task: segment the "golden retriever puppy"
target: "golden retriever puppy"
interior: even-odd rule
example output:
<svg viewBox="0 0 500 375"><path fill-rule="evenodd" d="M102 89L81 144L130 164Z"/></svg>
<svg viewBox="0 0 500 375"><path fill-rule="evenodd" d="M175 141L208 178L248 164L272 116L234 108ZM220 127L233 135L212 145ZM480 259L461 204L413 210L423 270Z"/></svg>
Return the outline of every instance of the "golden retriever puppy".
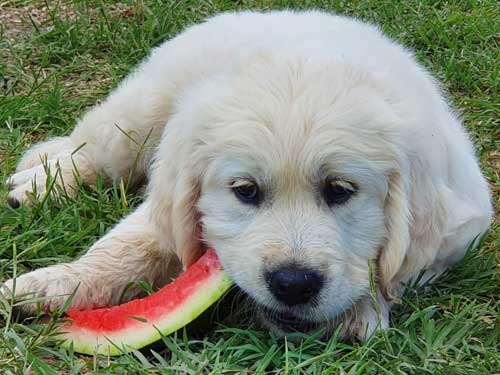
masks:
<svg viewBox="0 0 500 375"><path fill-rule="evenodd" d="M74 262L36 270L17 278L15 294L33 293L44 298L46 309L56 309L79 285L72 305L85 308L115 304L128 282L141 279L161 287L189 265L209 246L215 248L228 275L259 305L263 322L280 334L325 328L329 331L342 322L345 335L366 338L377 329L388 327L391 302L401 293L402 285L425 271L421 282L430 280L463 257L468 247L488 228L492 215L489 191L464 128L443 97L438 84L407 50L385 37L378 28L354 19L318 12L224 13L190 29L160 46L102 103L84 115L70 136L52 139L28 150L10 180L10 204L15 207L26 201L34 182L39 193L44 194L46 173L40 159L46 158L53 171L60 166L57 182L63 181L67 190L75 186L74 165L84 182L93 183L100 174L110 182L129 177L135 182L148 178L145 202ZM12 279L4 286L4 293L13 288ZM132 289L126 297L133 298L140 292Z"/></svg>

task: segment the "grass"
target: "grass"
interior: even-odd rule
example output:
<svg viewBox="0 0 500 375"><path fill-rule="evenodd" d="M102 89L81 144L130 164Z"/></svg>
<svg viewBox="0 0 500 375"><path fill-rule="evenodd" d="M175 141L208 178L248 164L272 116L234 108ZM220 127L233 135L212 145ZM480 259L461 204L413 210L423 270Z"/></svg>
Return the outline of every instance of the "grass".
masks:
<svg viewBox="0 0 500 375"><path fill-rule="evenodd" d="M450 99L460 110L476 146L484 172L491 183L495 205L499 208L500 182L500 50L499 45L500 11L496 1L391 1L387 0L345 1L308 0L304 1L231 1L227 0L185 1L136 0L118 3L88 0L69 2L8 0L0 3L0 199L5 202L6 192L5 182L22 153L34 142L51 136L68 134L79 116L90 106L98 102L156 45L197 21L221 11L238 9L303 8L316 7L354 16L380 24L387 33L414 50L419 59L443 82L450 94ZM39 317L26 321L10 320L11 302L0 299L0 374L71 374L90 373L103 374L216 374L220 373L343 374L500 374L500 280L498 270L500 242L500 221L497 217L491 231L479 249L432 285L422 288L410 288L393 314L393 329L378 334L366 343L340 343L334 338L325 343L312 336L298 345L274 337L254 324L250 315L240 308L224 318L205 336L180 332L156 346L116 358L80 356L57 346L52 335L54 324L44 324ZM106 189L100 184L95 187L82 187L78 198L49 199L31 208L12 209L0 206L0 280L41 267L75 258L139 202L140 198L117 187Z"/></svg>

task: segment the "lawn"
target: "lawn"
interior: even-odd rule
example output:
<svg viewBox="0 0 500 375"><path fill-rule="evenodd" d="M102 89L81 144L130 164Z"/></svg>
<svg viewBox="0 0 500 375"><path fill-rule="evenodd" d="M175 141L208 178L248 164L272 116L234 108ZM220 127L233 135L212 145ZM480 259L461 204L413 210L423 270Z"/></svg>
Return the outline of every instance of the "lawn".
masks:
<svg viewBox="0 0 500 375"><path fill-rule="evenodd" d="M20 156L34 142L51 136L68 134L81 114L92 105L99 102L156 45L205 17L225 10L287 8L320 8L351 15L379 24L388 34L414 50L419 59L441 80L450 94L450 99L460 111L477 149L483 169L491 184L496 210L500 207L500 12L497 1L392 1L387 0L345 1L236 1L224 0L180 1L141 0L119 2L83 0L73 2L5 0L0 2L0 201L6 202L6 178L13 171ZM233 305L213 323L205 336L195 329L180 332L154 347L115 358L80 356L57 346L52 333L56 319L44 324L39 317L29 320L13 320L10 301L0 299L0 374L76 374L85 373L108 374L216 374L220 373L341 374L500 374L500 221L498 217L480 248L430 286L409 289L393 315L393 329L378 334L365 343L342 343L333 338L328 343L311 336L299 345L274 337L254 323L251 310ZM106 189L100 184L94 187L83 186L77 198L48 199L30 208L11 209L0 203L0 280L41 267L75 258L139 202L141 198L117 186Z"/></svg>

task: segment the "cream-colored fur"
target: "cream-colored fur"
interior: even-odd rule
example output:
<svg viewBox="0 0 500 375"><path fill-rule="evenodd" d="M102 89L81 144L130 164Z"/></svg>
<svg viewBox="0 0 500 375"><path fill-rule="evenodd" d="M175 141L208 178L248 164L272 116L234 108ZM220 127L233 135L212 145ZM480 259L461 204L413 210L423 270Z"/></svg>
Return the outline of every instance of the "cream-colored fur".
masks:
<svg viewBox="0 0 500 375"><path fill-rule="evenodd" d="M73 303L80 308L115 304L128 282L141 279L161 286L196 259L206 246L214 246L228 275L260 305L330 326L343 322L346 334L364 338L376 329L389 327L390 301L400 293L401 286L427 269L426 281L461 259L476 237L487 231L492 215L488 186L480 171L471 144L461 124L443 98L439 86L405 49L386 38L377 28L353 19L317 12L284 12L223 14L191 28L161 46L100 105L87 112L69 137L51 140L29 149L11 179L11 198L24 202L35 178L39 195L45 192L44 158L53 170L59 170L67 192L75 192L74 164L83 180L91 184L99 174L114 182L122 178L137 182L148 176L146 201L93 246L86 255L72 263L53 266L21 275L16 281L15 294L32 292L45 299L45 306L53 310L78 286ZM317 270L327 277L316 304L285 309L270 293L262 275L268 269L293 261ZM329 208L318 193L327 177L356 185L357 191L347 203ZM237 179L256 181L265 195L260 206L241 204L229 187ZM370 294L370 262L375 264L376 296ZM127 297L134 298L138 290L131 290ZM14 288L11 279L6 288Z"/></svg>

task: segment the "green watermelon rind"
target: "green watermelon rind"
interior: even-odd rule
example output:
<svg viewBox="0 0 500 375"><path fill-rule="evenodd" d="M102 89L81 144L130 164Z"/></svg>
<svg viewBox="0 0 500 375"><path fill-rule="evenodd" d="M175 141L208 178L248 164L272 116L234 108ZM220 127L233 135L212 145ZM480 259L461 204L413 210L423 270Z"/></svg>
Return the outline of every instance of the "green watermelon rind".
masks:
<svg viewBox="0 0 500 375"><path fill-rule="evenodd" d="M62 346L68 348L72 345L75 352L91 355L99 354L112 356L121 355L135 349L140 349L183 327L195 319L223 296L233 283L221 269L206 280L202 284L194 293L172 311L166 314L156 321L144 321L144 317L138 317L135 323L126 328L106 334L96 334L92 331L67 325L62 328L60 338L64 339Z"/></svg>

